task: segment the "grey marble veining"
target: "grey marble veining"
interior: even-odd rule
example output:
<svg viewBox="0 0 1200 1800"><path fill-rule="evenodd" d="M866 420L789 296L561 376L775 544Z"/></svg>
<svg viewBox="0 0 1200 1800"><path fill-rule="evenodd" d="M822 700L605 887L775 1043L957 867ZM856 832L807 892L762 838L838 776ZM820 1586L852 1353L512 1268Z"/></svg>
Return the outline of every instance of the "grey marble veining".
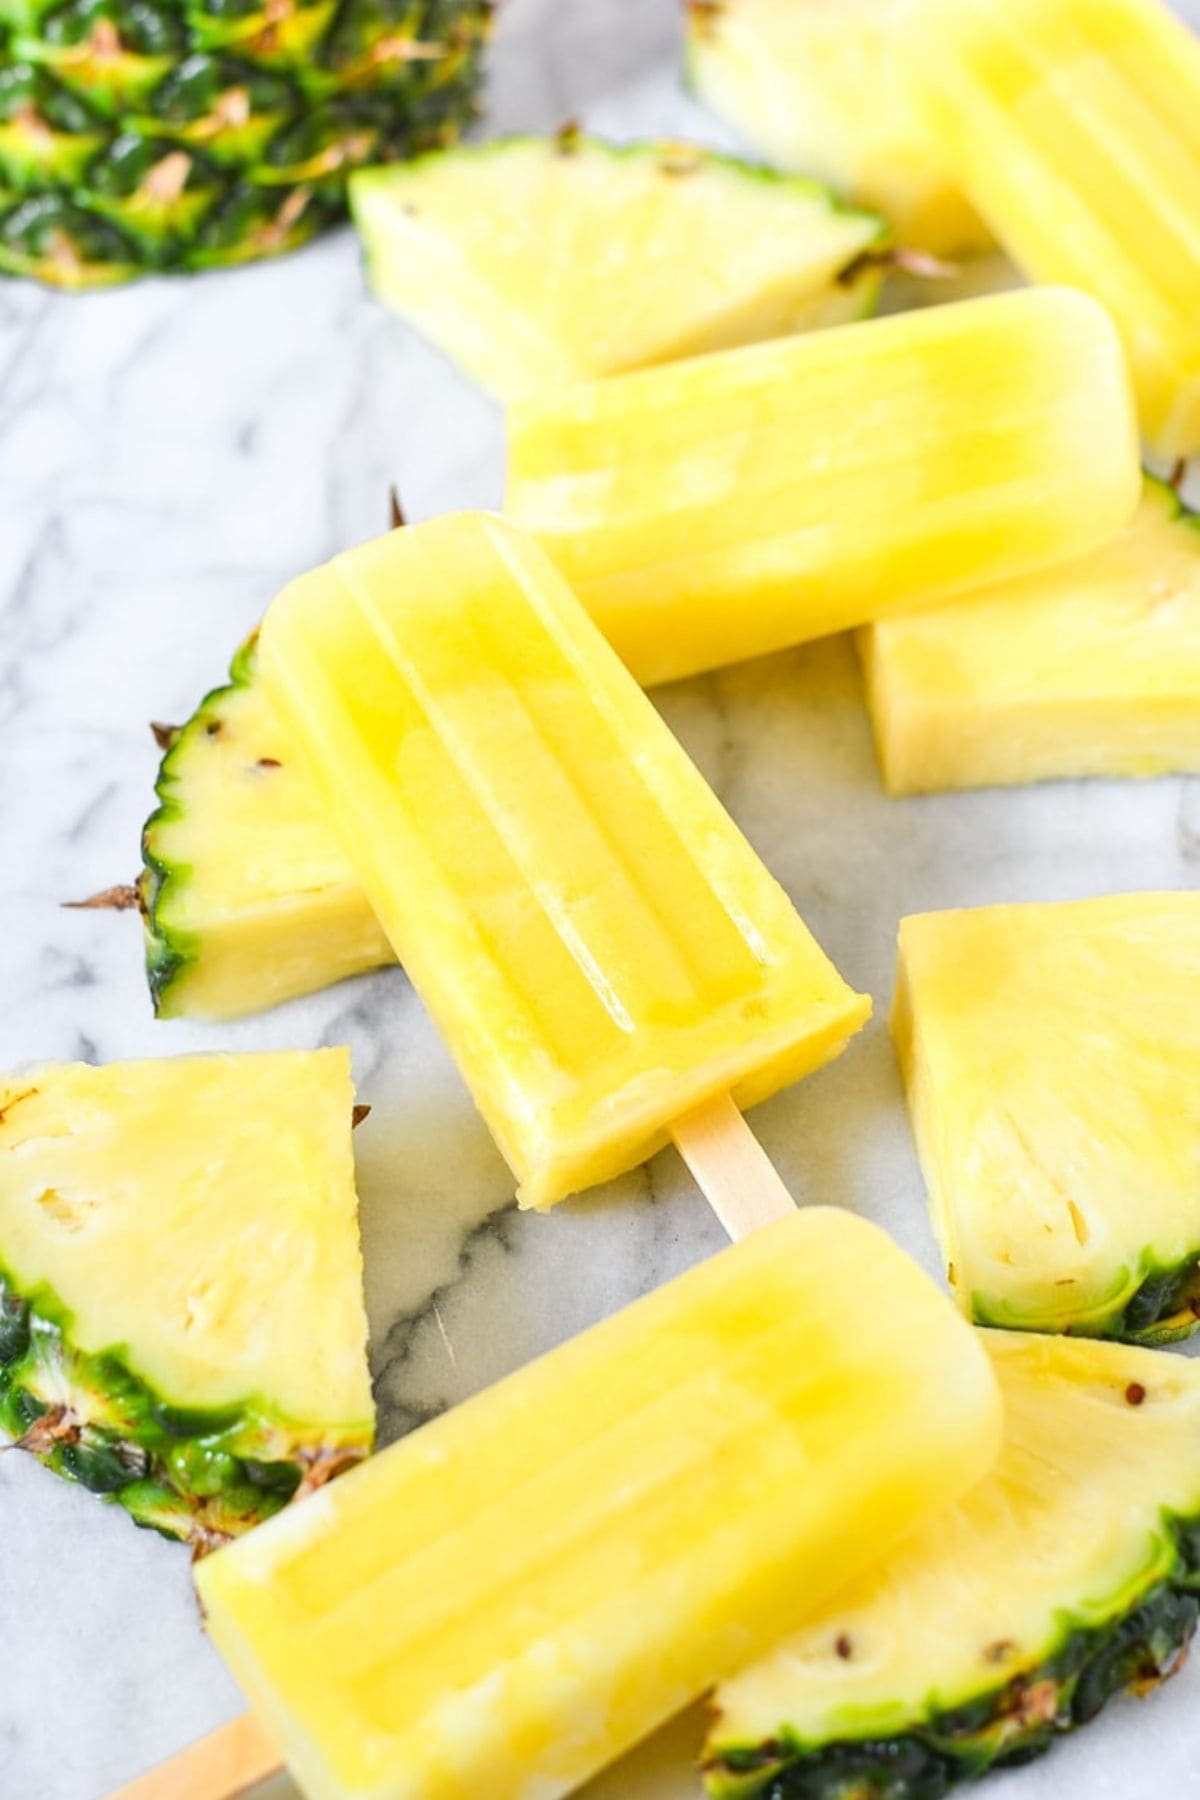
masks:
<svg viewBox="0 0 1200 1800"><path fill-rule="evenodd" d="M132 918L61 912L58 902L131 877L157 759L145 721L186 716L285 578L385 526L388 483L398 483L410 516L499 499L502 449L498 413L444 361L364 298L354 241L345 231L282 264L69 301L14 282L0 289L0 1065L348 1041L371 1117L357 1134L374 1366L385 1437L414 1425L718 1248L721 1235L673 1155L545 1219L514 1213L509 1178L401 971L391 971L223 1029L151 1022ZM1200 871L1200 784L1078 785L892 803L880 790L852 650L838 640L663 691L660 707L849 978L876 996L878 1019L841 1063L757 1112L755 1125L797 1198L837 1201L880 1221L931 1269L935 1261L886 1025L897 919L925 907L1194 884ZM0 1456L0 1794L7 1800L91 1800L232 1714L239 1698L199 1629L185 1555L16 1455ZM731 141L679 92L675 0L510 0L495 51L490 128L540 130L573 116L618 135L671 131ZM992 1783L994 1800L1141 1800L1197 1792L1194 1674L1147 1702L1124 1704L1046 1763ZM692 1717L589 1789L590 1800L695 1800Z"/></svg>

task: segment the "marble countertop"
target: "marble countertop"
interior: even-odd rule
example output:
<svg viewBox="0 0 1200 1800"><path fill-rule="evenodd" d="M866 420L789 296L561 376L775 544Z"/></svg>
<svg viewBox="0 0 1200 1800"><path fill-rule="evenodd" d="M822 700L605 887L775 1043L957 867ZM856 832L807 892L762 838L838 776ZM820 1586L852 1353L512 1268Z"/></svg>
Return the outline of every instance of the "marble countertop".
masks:
<svg viewBox="0 0 1200 1800"><path fill-rule="evenodd" d="M360 1094L375 1110L357 1136L374 1368L385 1440L423 1420L718 1248L720 1233L674 1155L546 1218L515 1214L509 1177L402 973L393 970L224 1029L152 1022L131 918L62 912L57 903L133 876L157 758L145 721L186 716L286 577L385 527L388 483L397 482L410 517L499 500L502 453L499 414L444 361L365 298L353 238L345 230L283 264L69 300L9 282L0 298L0 1068L46 1059L110 1059L193 1050L351 1044ZM1085 784L894 803L881 793L850 644L837 640L662 691L660 707L852 983L877 997L877 1021L840 1063L756 1113L756 1128L797 1198L842 1203L882 1223L929 1268L936 1264L886 1020L898 918L921 908L1192 885L1200 875L1200 783ZM91 1800L232 1715L239 1695L200 1631L185 1554L17 1455L0 1456L0 1793L8 1800ZM495 50L489 129L550 129L569 116L621 136L670 131L729 141L679 90L676 0L509 0ZM1124 1703L1044 1763L992 1781L988 1800L1145 1800L1200 1791L1195 1720L1200 1684L1195 1667L1150 1701ZM696 1719L689 1717L589 1790L589 1800L695 1800Z"/></svg>

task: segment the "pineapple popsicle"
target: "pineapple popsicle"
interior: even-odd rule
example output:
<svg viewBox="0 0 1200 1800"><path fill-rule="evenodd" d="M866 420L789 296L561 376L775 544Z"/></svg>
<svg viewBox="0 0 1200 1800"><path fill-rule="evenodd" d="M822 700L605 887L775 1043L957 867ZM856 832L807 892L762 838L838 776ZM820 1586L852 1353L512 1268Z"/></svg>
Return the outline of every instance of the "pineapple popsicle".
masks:
<svg viewBox="0 0 1200 1800"><path fill-rule="evenodd" d="M1047 289L992 296L650 369L515 406L510 413L509 516L537 536L637 679L646 686L775 650L1080 556L1110 540L1134 513L1140 493L1139 449L1128 369L1114 325L1091 298L1070 290Z"/></svg>
<svg viewBox="0 0 1200 1800"><path fill-rule="evenodd" d="M838 1210L814 1209L769 1226L439 1419L196 1567L211 1633L309 1800L557 1800L802 1619L933 1510L951 1502L988 1471L999 1445L999 1400L983 1348L950 1303L878 1229ZM213 1800L231 1786L152 1787L141 1782L129 1796L179 1791Z"/></svg>
<svg viewBox="0 0 1200 1800"><path fill-rule="evenodd" d="M676 1121L724 1094L741 1106L760 1100L836 1055L869 1014L869 1002L847 987L679 745L538 548L502 519L460 514L387 535L294 582L270 607L260 641L266 687L312 771L378 917L449 1045L529 1205L540 1209L636 1165L666 1143Z"/></svg>
<svg viewBox="0 0 1200 1800"><path fill-rule="evenodd" d="M1133 365L1145 436L1164 458L1188 457L1200 448L1200 43L1158 0L911 0L904 47L914 94L935 139L944 147L960 181L1014 260L1035 280L1075 284L1104 302L1122 332Z"/></svg>

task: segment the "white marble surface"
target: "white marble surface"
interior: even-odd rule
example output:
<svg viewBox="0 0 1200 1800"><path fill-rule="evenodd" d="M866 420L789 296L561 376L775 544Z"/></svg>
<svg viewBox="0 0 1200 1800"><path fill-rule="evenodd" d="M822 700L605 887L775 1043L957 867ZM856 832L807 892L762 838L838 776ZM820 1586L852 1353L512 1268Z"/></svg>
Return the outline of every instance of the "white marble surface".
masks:
<svg viewBox="0 0 1200 1800"><path fill-rule="evenodd" d="M720 1236L674 1156L546 1219L508 1211L510 1181L401 973L383 974L224 1030L152 1023L131 919L60 912L57 902L131 876L157 758L144 721L185 716L283 578L384 527L388 482L398 482L411 516L499 498L502 447L496 412L435 354L365 300L353 240L344 232L283 265L70 301L8 283L0 298L0 1068L48 1058L112 1058L213 1048L351 1043L361 1095L375 1108L358 1137L374 1365L386 1436L418 1422L717 1248ZM898 917L922 907L1192 884L1200 871L1200 789L1193 783L1068 786L894 804L880 792L851 650L840 640L663 692L662 709L851 980L887 1006ZM16 1455L0 1457L0 1794L7 1800L91 1800L232 1714L239 1698L199 1628L184 1554ZM490 124L497 129L552 127L571 114L621 135L664 129L723 137L678 91L675 0L511 0L495 52ZM930 1267L933 1253L891 1049L880 1021L838 1065L755 1116L764 1141L799 1198L836 1201L880 1221ZM1149 1702L1123 1705L1047 1762L991 1783L993 1800L1139 1800L1200 1793L1195 1671ZM592 1800L694 1800L690 1719L592 1789Z"/></svg>

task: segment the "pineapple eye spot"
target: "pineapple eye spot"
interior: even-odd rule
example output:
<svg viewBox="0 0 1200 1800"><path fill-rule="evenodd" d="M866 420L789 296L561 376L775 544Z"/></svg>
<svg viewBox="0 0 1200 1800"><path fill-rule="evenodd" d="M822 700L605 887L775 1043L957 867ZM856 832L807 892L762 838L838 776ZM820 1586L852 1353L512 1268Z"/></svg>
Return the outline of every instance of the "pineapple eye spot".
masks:
<svg viewBox="0 0 1200 1800"><path fill-rule="evenodd" d="M210 1323L210 1303L214 1285L212 1278L200 1276L191 1284L184 1298L184 1309L183 1328L186 1333Z"/></svg>
<svg viewBox="0 0 1200 1800"><path fill-rule="evenodd" d="M1132 1382L1126 1387L1124 1396L1128 1405L1136 1407L1142 1405L1147 1396L1147 1391L1143 1384L1136 1382Z"/></svg>
<svg viewBox="0 0 1200 1800"><path fill-rule="evenodd" d="M847 1661L851 1659L853 1654L853 1645L850 1637L845 1633L838 1635L834 1646L836 1655L840 1660Z"/></svg>
<svg viewBox="0 0 1200 1800"><path fill-rule="evenodd" d="M0 1126L4 1123L9 1113L23 1101L36 1095L38 1090L30 1089L13 1095L0 1105Z"/></svg>
<svg viewBox="0 0 1200 1800"><path fill-rule="evenodd" d="M1161 578L1149 583L1146 611L1150 616L1169 613L1180 598L1179 590L1171 580Z"/></svg>
<svg viewBox="0 0 1200 1800"><path fill-rule="evenodd" d="M73 1201L53 1187L48 1187L36 1196L35 1202L48 1218L67 1232L73 1234L82 1229L97 1204L95 1199Z"/></svg>

